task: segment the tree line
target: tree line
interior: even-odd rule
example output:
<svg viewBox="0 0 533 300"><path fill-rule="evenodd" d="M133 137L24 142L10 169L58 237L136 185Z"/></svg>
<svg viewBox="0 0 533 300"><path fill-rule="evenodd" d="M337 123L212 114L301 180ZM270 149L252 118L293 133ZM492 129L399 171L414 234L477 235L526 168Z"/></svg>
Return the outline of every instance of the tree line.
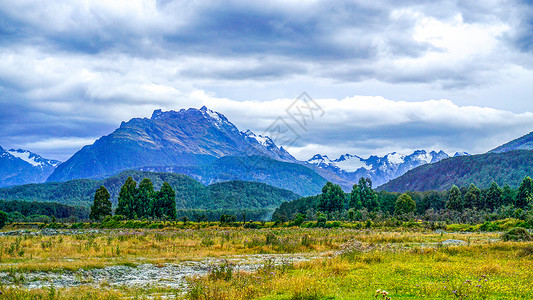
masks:
<svg viewBox="0 0 533 300"><path fill-rule="evenodd" d="M164 182L159 191L155 190L152 182L149 178L144 178L137 187L137 183L132 177L128 177L122 186L118 198L118 204L115 210L115 215L120 215L126 219L176 219L176 193L168 182ZM110 194L104 186L102 186L96 190L93 203L91 207L90 219L95 220L100 220L107 216L112 215L112 205L110 199Z"/></svg>
<svg viewBox="0 0 533 300"><path fill-rule="evenodd" d="M374 216L378 213L385 216L404 217L408 215L421 218L437 211L447 211L451 214L457 215L463 213L482 212L481 216L488 216L505 210L508 215L510 211L516 216L528 211L533 211L533 179L527 176L522 181L518 189L513 189L507 184L502 188L495 181L486 189L480 189L473 184L467 187L460 188L454 185L450 190L441 192L435 191L398 193L372 190L372 181L367 178L361 178L352 188L351 193L345 193L339 185L327 182L319 195L301 198L294 201L283 203L276 211L273 216L273 220L293 220L301 214L307 214L310 218L310 213L317 215L322 213L328 215L330 219L341 218L356 218L364 212Z"/></svg>

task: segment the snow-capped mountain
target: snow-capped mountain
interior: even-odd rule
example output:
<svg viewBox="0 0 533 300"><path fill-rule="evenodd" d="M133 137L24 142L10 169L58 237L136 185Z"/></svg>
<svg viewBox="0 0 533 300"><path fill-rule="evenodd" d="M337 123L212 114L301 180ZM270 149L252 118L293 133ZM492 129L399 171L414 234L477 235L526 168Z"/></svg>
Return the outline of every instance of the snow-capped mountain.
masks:
<svg viewBox="0 0 533 300"><path fill-rule="evenodd" d="M56 167L62 162L55 160L46 159L37 154L31 152L27 150L19 149L11 149L6 151L8 152L6 153L12 154L11 155L24 161L35 167L39 167L43 169L47 167Z"/></svg>
<svg viewBox="0 0 533 300"><path fill-rule="evenodd" d="M437 162L441 160L450 157L443 151L432 151L428 153L424 150L418 150L409 155L401 154L396 152L390 153L382 157L372 156L366 159L360 157L356 155L345 154L336 159L332 160L326 155L315 154L307 163L332 171L342 178L355 182L362 177L368 177L372 179L374 186L378 186L404 174L406 172L414 168L424 164Z"/></svg>
<svg viewBox="0 0 533 300"><path fill-rule="evenodd" d="M257 135L249 130L242 132L222 114L211 110L204 106L199 109L190 108L177 111L169 111L155 110L150 118L135 118L121 124L114 132L97 140L93 145L87 145L58 167L47 181L62 181L81 178L100 178L118 173L124 170L137 169L143 167L190 166L204 165L226 156L264 156L276 160L295 163L298 161L281 147L276 146L274 142L268 137Z"/></svg>
<svg viewBox="0 0 533 300"><path fill-rule="evenodd" d="M39 155L26 150L16 149L5 150L0 146L0 187L5 186L17 185L31 183L41 183L45 181L47 177L51 174L60 163L59 161L55 160L45 159Z"/></svg>

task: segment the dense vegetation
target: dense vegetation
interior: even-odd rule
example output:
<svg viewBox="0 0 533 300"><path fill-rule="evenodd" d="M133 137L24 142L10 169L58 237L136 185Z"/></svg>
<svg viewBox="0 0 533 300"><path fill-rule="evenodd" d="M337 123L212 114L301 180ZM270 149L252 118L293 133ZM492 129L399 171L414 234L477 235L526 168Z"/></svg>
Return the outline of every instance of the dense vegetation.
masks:
<svg viewBox="0 0 533 300"><path fill-rule="evenodd" d="M518 187L522 179L526 176L533 176L533 151L525 150L519 150L500 153L490 153L478 155L454 157L446 159L436 163L423 165L407 172L407 173L379 187L378 190L393 192L418 191L443 191L448 190L454 185L461 187L467 187L472 183L481 188L488 188L493 180L500 186L507 184L514 188Z"/></svg>
<svg viewBox="0 0 533 300"><path fill-rule="evenodd" d="M72 205L78 205L88 207L93 204L95 192L100 186L104 186L109 192L113 206L117 207L120 190L127 178L131 176L135 181L139 182L146 177L152 182L154 189L160 189L164 182L168 182L170 186L176 193L176 203L178 209L254 209L275 208L284 201L288 201L299 198L297 194L262 183L241 181L234 181L214 184L206 186L188 176L169 173L161 173L134 171L127 171L118 175L102 180L91 180L87 179L75 180L59 183L32 184L0 189L0 199L51 202L57 202Z"/></svg>
<svg viewBox="0 0 533 300"><path fill-rule="evenodd" d="M132 177L128 177L124 184L121 188L118 200L118 206L114 214L123 216L128 219L143 219L147 218L158 219L176 219L176 204L175 199L176 193L168 183L164 182L159 192L155 190L150 179L145 178L140 182L138 188ZM95 202L96 204L96 195Z"/></svg>
<svg viewBox="0 0 533 300"><path fill-rule="evenodd" d="M325 185L321 194L314 196L305 197L289 202L284 203L273 213L273 220L285 221L294 220L345 220L349 221L358 220L370 220L379 221L391 219L398 220L420 219L433 222L440 221L460 223L481 223L488 221L513 217L533 223L533 180L529 177L524 177L518 189L514 189L507 185L502 188L494 181L487 189L480 189L473 184L468 187L459 188L455 185L448 191L407 192L402 194L383 191L376 192L372 188L370 180L363 178L355 185L350 193L344 193L339 186L329 183Z"/></svg>
<svg viewBox="0 0 533 300"><path fill-rule="evenodd" d="M298 164L279 161L263 156L224 156L208 164L196 166L154 167L143 167L141 170L173 172L190 176L205 184L216 182L234 181L236 180L262 182L280 188L289 190L300 195L312 195L320 192L321 187L326 183L326 180L308 167Z"/></svg>
<svg viewBox="0 0 533 300"><path fill-rule="evenodd" d="M87 219L90 211L85 207L77 207L56 203L18 201L17 200L11 201L6 201L0 200L0 210L5 212L9 215L9 220L18 221L37 221L50 220L54 217L58 219L69 219L73 220L82 219Z"/></svg>

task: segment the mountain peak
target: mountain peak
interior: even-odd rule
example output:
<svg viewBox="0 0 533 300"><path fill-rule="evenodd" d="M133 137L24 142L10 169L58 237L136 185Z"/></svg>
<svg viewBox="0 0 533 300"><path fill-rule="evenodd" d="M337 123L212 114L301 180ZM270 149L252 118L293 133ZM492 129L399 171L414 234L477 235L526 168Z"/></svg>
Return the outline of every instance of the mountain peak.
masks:
<svg viewBox="0 0 533 300"><path fill-rule="evenodd" d="M277 160L294 162L297 160L284 150L278 148L269 137L256 135L250 131L242 133L222 114L203 106L199 109L193 108L165 111L160 109L154 110L151 118L133 118L112 133L97 140L93 145L89 145L83 148L62 165L49 177L47 181L61 181L80 178L97 178L114 174L127 169L150 166L202 165L224 156L247 156L251 153Z"/></svg>

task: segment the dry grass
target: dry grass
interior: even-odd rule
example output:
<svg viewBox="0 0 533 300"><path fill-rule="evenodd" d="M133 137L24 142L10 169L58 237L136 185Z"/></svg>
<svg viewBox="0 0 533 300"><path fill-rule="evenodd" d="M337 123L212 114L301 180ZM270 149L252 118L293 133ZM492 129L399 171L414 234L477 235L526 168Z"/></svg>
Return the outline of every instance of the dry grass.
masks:
<svg viewBox="0 0 533 300"><path fill-rule="evenodd" d="M250 273L224 270L201 278L192 279L188 293L173 289L146 290L104 287L99 289L88 286L57 290L41 289L29 291L16 288L0 287L4 299L103 299L156 297L169 295L191 299L373 299L378 289L388 291L387 297L411 299L527 299L533 297L533 290L529 287L533 279L533 244L527 243L495 241L499 235L491 233L445 234L430 232L383 232L342 228L332 229L280 228L254 230L237 228L215 228L158 230L111 230L96 234L23 237L0 237L0 270L21 272L73 270L123 264L134 265L147 262L157 264L239 254L319 252L322 258L298 264L266 265L257 272ZM464 240L467 245L445 246L439 243L448 239Z"/></svg>

